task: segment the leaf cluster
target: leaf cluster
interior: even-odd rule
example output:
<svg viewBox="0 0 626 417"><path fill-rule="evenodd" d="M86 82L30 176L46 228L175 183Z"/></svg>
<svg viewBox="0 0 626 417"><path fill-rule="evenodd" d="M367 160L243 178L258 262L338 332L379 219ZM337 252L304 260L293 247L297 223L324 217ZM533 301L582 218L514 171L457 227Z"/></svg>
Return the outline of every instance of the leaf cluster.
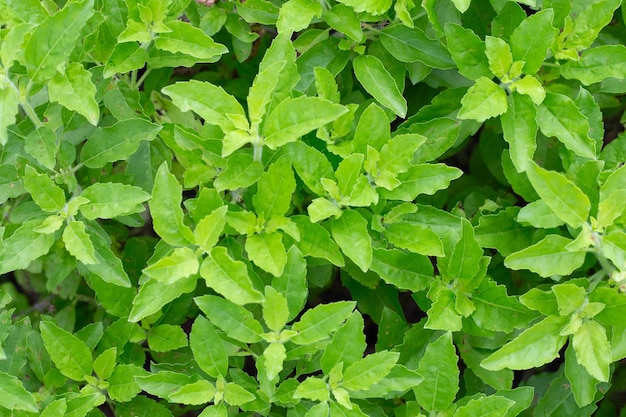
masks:
<svg viewBox="0 0 626 417"><path fill-rule="evenodd" d="M422 0L218 0L0 0L0 414L19 417L186 416L350 417L618 415L626 345L626 139L623 124L626 64L625 8L620 0Z"/></svg>

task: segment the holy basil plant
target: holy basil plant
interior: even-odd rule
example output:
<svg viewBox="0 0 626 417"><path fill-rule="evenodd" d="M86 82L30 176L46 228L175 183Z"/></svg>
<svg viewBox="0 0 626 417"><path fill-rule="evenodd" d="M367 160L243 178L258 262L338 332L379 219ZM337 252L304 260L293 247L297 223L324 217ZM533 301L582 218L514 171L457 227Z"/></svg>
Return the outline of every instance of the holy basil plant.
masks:
<svg viewBox="0 0 626 417"><path fill-rule="evenodd" d="M626 7L618 0L245 0L0 0L0 414L13 417L184 416L385 417L624 416L626 339L626 136L623 132L626 86Z"/></svg>

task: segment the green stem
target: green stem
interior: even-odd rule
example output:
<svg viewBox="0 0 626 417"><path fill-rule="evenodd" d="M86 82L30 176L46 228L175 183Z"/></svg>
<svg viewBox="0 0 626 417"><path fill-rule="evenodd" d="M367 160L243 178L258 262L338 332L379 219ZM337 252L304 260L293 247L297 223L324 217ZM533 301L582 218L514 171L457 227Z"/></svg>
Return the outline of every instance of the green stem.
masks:
<svg viewBox="0 0 626 417"><path fill-rule="evenodd" d="M134 85L134 88L138 90L150 73L151 72L151 68L147 68L143 74L141 76L136 82Z"/></svg>
<svg viewBox="0 0 626 417"><path fill-rule="evenodd" d="M262 163L263 145L261 144L253 144L253 160Z"/></svg>
<svg viewBox="0 0 626 417"><path fill-rule="evenodd" d="M17 86L7 77L6 79L11 87L17 94L20 99L20 105L28 117L32 122L37 129L44 126L43 122L40 120L35 111L30 104L27 99L28 94L26 92L23 96ZM28 86L26 91L29 91L32 85L32 81Z"/></svg>

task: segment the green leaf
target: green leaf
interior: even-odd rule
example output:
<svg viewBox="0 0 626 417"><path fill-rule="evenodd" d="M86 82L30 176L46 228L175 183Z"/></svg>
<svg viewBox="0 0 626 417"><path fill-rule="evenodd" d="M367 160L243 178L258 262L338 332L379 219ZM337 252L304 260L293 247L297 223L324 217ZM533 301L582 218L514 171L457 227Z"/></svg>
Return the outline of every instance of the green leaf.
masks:
<svg viewBox="0 0 626 417"><path fill-rule="evenodd" d="M390 133L389 118L383 109L375 103L371 103L362 113L355 130L352 145L354 151L366 155L368 152L368 145L378 150L390 140Z"/></svg>
<svg viewBox="0 0 626 417"><path fill-rule="evenodd" d="M147 267L142 270L142 273L151 278L164 284L172 284L180 280L188 277L197 273L200 265L196 253L188 247L181 247L173 250L154 262L151 262Z"/></svg>
<svg viewBox="0 0 626 417"><path fill-rule="evenodd" d="M546 92L543 86L539 80L533 76L528 75L524 77L515 81L511 86L511 91L516 91L523 95L528 95L531 99L533 103L537 105L541 104L544 100L546 96Z"/></svg>
<svg viewBox="0 0 626 417"><path fill-rule="evenodd" d="M86 268L92 273L96 275L105 282L118 286L127 288L131 287L131 283L127 273L125 271L121 260L113 252L110 247L110 243L103 238L98 233L88 229L87 231L94 248L94 256L98 262L91 264L85 264Z"/></svg>
<svg viewBox="0 0 626 417"><path fill-rule="evenodd" d="M545 202L544 200L537 200L527 204L521 208L517 216L516 221L523 224L528 224L537 228L551 228L560 226L564 223Z"/></svg>
<svg viewBox="0 0 626 417"><path fill-rule="evenodd" d="M151 279L146 281L140 285L138 293L132 302L133 306L128 319L131 322L137 322L146 317L159 311L162 307L184 294L192 291L196 288L197 276L194 275L181 279L172 284L167 284Z"/></svg>
<svg viewBox="0 0 626 417"><path fill-rule="evenodd" d="M93 367L96 374L100 379L105 380L109 379L113 372L116 364L117 354L117 347L111 347L100 354L94 361Z"/></svg>
<svg viewBox="0 0 626 417"><path fill-rule="evenodd" d="M336 329L348 318L355 307L355 302L349 301L342 301L329 304L321 304L305 312L299 321L292 326L292 330L298 333L290 340L296 344L303 345L310 344L328 338L331 332Z"/></svg>
<svg viewBox="0 0 626 417"><path fill-rule="evenodd" d="M564 284L559 284L552 287L552 291L554 292L558 306L559 314L562 316L568 316L581 307L585 301L586 297L586 293L585 289L574 284L568 283L562 283Z"/></svg>
<svg viewBox="0 0 626 417"><path fill-rule="evenodd" d="M371 238L368 232L368 223L357 211L351 210L345 210L340 218L331 221L332 236L343 252L350 259L364 272L368 270L371 264L373 255Z"/></svg>
<svg viewBox="0 0 626 417"><path fill-rule="evenodd" d="M405 117L407 110L407 103L394 79L379 59L372 55L362 55L354 58L353 65L355 76L368 93L372 95L377 101L394 112L397 116Z"/></svg>
<svg viewBox="0 0 626 417"><path fill-rule="evenodd" d="M65 228L62 235L63 242L67 251L79 261L86 265L89 264L94 264L98 262L97 258L95 256L95 250L90 238L85 229L85 223L78 221L70 221Z"/></svg>
<svg viewBox="0 0 626 417"><path fill-rule="evenodd" d="M456 409L453 417L474 417L478 416L483 417L498 417L507 415L508 410L512 408L515 403L514 401L502 396L496 395L491 395L489 396L470 400L468 403Z"/></svg>
<svg viewBox="0 0 626 417"><path fill-rule="evenodd" d="M166 352L178 349L187 346L187 336L181 327L168 324L162 324L152 328L148 334L147 340L149 348L154 352Z"/></svg>
<svg viewBox="0 0 626 417"><path fill-rule="evenodd" d="M449 258L444 275L451 281L458 279L460 285L469 286L473 279L480 269L480 263L483 253L482 249L474 235L474 229L467 219L462 219L462 226L461 237L456 244L452 253ZM468 291L474 288L467 288Z"/></svg>
<svg viewBox="0 0 626 417"><path fill-rule="evenodd" d="M536 120L537 110L529 96L519 94L514 92L507 99L508 103L507 112L501 115L501 121L504 139L509 145L511 160L518 172L523 172L527 169L528 163L532 160L537 146L536 139L538 128Z"/></svg>
<svg viewBox="0 0 626 417"><path fill-rule="evenodd" d="M49 417L64 416L67 409L67 403L64 397L60 399L50 402L42 412L41 411L40 417Z"/></svg>
<svg viewBox="0 0 626 417"><path fill-rule="evenodd" d="M8 374L4 372L0 372L0 405L9 410L24 410L33 413L37 413L39 410L34 396L28 391L24 387L21 381L16 376Z"/></svg>
<svg viewBox="0 0 626 417"><path fill-rule="evenodd" d="M229 256L226 248L219 246L212 249L210 253L210 257L205 258L200 269L200 274L206 280L207 285L226 298L235 303L241 305L249 303L258 303L263 301L263 296L259 291L255 289L248 273L247 267L244 262L234 260Z"/></svg>
<svg viewBox="0 0 626 417"><path fill-rule="evenodd" d="M192 80L185 82L178 82L162 89L162 92L166 94L172 98L173 103L183 111L193 111L209 123L219 125L225 133L237 129L247 129L248 125L238 125L233 119L234 117L245 119L246 116L243 108L236 98L229 94L221 87L209 83L196 80Z"/></svg>
<svg viewBox="0 0 626 417"><path fill-rule="evenodd" d="M626 265L626 233L619 230L616 230L605 235L602 242L604 255L616 265L624 270L624 266Z"/></svg>
<svg viewBox="0 0 626 417"><path fill-rule="evenodd" d="M339 2L354 8L355 12L365 12L377 16L385 13L390 8L392 4L392 0L339 0Z"/></svg>
<svg viewBox="0 0 626 417"><path fill-rule="evenodd" d="M596 392L596 387L599 381L589 374L585 367L578 363L575 354L573 346L569 344L565 352L565 374L568 380L571 384L571 390L579 407L583 407L593 402Z"/></svg>
<svg viewBox="0 0 626 417"><path fill-rule="evenodd" d="M251 86L247 98L248 110L249 116L253 129L257 130L260 123L265 115L268 106L279 83L282 72L286 65L286 61L278 61L272 63L262 70L257 73Z"/></svg>
<svg viewBox="0 0 626 417"><path fill-rule="evenodd" d="M278 19L275 25L280 33L285 32L289 33L298 32L307 28L314 17L320 17L323 12L322 5L316 2L311 2L307 0L289 0L281 6Z"/></svg>
<svg viewBox="0 0 626 417"><path fill-rule="evenodd" d="M148 52L136 42L123 42L115 45L115 46L111 54L107 59L105 65L103 75L105 78L109 78L118 73L124 74L144 67L149 58Z"/></svg>
<svg viewBox="0 0 626 417"><path fill-rule="evenodd" d="M537 122L542 132L549 137L555 137L570 150L580 156L592 159L596 159L596 144L594 140L589 137L589 124L587 119L581 112L572 99L565 95L554 93L547 93L545 99L542 104L537 107Z"/></svg>
<svg viewBox="0 0 626 417"><path fill-rule="evenodd" d="M519 216L517 216L518 221L516 221L516 216L521 210L514 208L509 208L494 214L481 216L478 225L475 229L476 238L481 247L497 249L503 256L507 256L514 252L521 250L531 245L534 230L519 223Z"/></svg>
<svg viewBox="0 0 626 417"><path fill-rule="evenodd" d="M0 89L0 146L6 145L8 138L7 128L16 122L16 117L19 111L19 94L15 89L3 86Z"/></svg>
<svg viewBox="0 0 626 417"><path fill-rule="evenodd" d="M185 385L193 383L197 378L181 373L173 371L164 370L144 375L136 376L135 380L142 390L150 394L161 398L168 399L170 394L172 394Z"/></svg>
<svg viewBox="0 0 626 417"><path fill-rule="evenodd" d="M438 410L445 410L454 400L459 387L459 371L457 365L458 360L452 340L452 333L446 332L436 340L428 345L419 363L418 371L424 378L424 382L413 389L417 402L425 409L430 412Z"/></svg>
<svg viewBox="0 0 626 417"><path fill-rule="evenodd" d="M418 195L423 194L431 195L442 189L446 189L453 180L458 178L463 174L460 169L442 164L419 164L410 166L407 172L401 173L396 177L402 184L392 190L379 189L380 197L388 199L406 201L413 201Z"/></svg>
<svg viewBox="0 0 626 417"><path fill-rule="evenodd" d="M285 148L290 155L293 167L300 178L314 193L321 196L326 193L320 181L321 177L330 179L334 178L333 168L326 156L316 149L299 141L287 144Z"/></svg>
<svg viewBox="0 0 626 417"><path fill-rule="evenodd" d="M575 13L571 13L573 22L567 20L567 35L564 40L559 39L559 45L562 51L558 51L556 57L562 60L561 53L566 59L573 55L578 59L577 52L587 49L596 41L601 30L612 21L615 10L620 6L620 2L616 0L604 0L595 2L585 7L580 7L580 5L573 5ZM567 8L566 13L570 11ZM566 9L562 5L561 8Z"/></svg>
<svg viewBox="0 0 626 417"><path fill-rule="evenodd" d="M92 74L88 71L84 69L82 65L78 63L71 63L65 69L64 73L57 73L48 84L48 93L51 100L59 103L68 109L75 111L85 117L89 123L96 126L99 118L99 109L98 104L95 98L96 88L91 79Z"/></svg>
<svg viewBox="0 0 626 417"><path fill-rule="evenodd" d="M119 183L102 183L98 182L84 189L80 196L88 199L89 201L80 207L80 211L87 219L92 220L97 218L108 219L120 216L124 216L143 211L144 207L142 203L150 199L150 194L144 192L141 188Z"/></svg>
<svg viewBox="0 0 626 417"><path fill-rule="evenodd" d="M481 122L493 117L499 116L507 111L507 97L505 91L498 85L486 77L479 77L476 82L467 92L461 100L462 107L458 115L458 119L472 119Z"/></svg>
<svg viewBox="0 0 626 417"><path fill-rule="evenodd" d="M247 403L256 399L254 395L239 385L232 383L227 383L224 392L224 399L228 404L236 406L241 405Z"/></svg>
<svg viewBox="0 0 626 417"><path fill-rule="evenodd" d="M426 140L424 136L417 134L401 134L395 136L382 147L379 154L380 158L377 165L378 171L387 171L396 174L404 173L410 165L410 163L416 151Z"/></svg>
<svg viewBox="0 0 626 417"><path fill-rule="evenodd" d="M509 268L517 270L522 269L528 269L544 277L549 277L553 275L568 275L578 268L583 264L585 257L585 251L568 251L567 246L573 241L560 235L549 235L537 243L522 250L514 253L506 257L504 264Z"/></svg>
<svg viewBox="0 0 626 417"><path fill-rule="evenodd" d="M52 78L59 68L66 62L73 50L77 40L80 38L82 29L94 12L93 7L93 0L71 1L59 11L46 19L36 27L25 46L24 54L28 73L33 81L40 82Z"/></svg>
<svg viewBox="0 0 626 417"><path fill-rule="evenodd" d="M200 315L196 317L189 336L189 343L195 359L201 369L213 378L225 377L228 369L228 355L225 347L219 335L213 325L203 316Z"/></svg>
<svg viewBox="0 0 626 417"><path fill-rule="evenodd" d="M215 188L219 191L230 190L235 190L239 188L246 188L255 183L263 173L263 166L260 161L255 161L252 155L238 152L232 155L227 162L227 168L219 174L214 183Z"/></svg>
<svg viewBox="0 0 626 417"><path fill-rule="evenodd" d="M323 18L326 23L335 30L344 34L355 42L360 43L363 39L364 34L361 26L361 22L354 11L354 9L342 4L336 4L332 8L324 10Z"/></svg>
<svg viewBox="0 0 626 417"><path fill-rule="evenodd" d="M205 314L210 322L214 324L226 333L230 337L245 343L255 343L262 340L261 336L263 329L261 325L253 316L250 312L243 307L221 297L210 295L204 295L193 299L199 307Z"/></svg>
<svg viewBox="0 0 626 417"><path fill-rule="evenodd" d="M414 253L429 256L444 256L444 250L442 242L438 235L428 228L422 225L409 222L403 221L385 225L385 236L389 242L398 247L409 250Z"/></svg>
<svg viewBox="0 0 626 417"><path fill-rule="evenodd" d="M129 364L121 364L116 366L111 376L108 380L109 385L107 392L111 399L121 402L126 402L132 400L142 390L135 381L135 376L143 375L146 372L141 368L135 365Z"/></svg>
<svg viewBox="0 0 626 417"><path fill-rule="evenodd" d="M585 85L589 85L598 83L612 77L622 79L626 70L626 47L623 45L603 45L597 47L585 50L581 55L579 61L570 61L560 67L560 72L563 77L567 79L575 79L579 80Z"/></svg>
<svg viewBox="0 0 626 417"><path fill-rule="evenodd" d="M217 243L226 223L226 214L228 210L227 206L223 206L214 210L199 221L194 231L194 240L202 249L205 253L209 253L211 250Z"/></svg>
<svg viewBox="0 0 626 417"><path fill-rule="evenodd" d="M50 128L43 126L31 132L26 138L24 149L38 161L42 165L51 170L56 166L57 141L57 136Z"/></svg>
<svg viewBox="0 0 626 417"><path fill-rule="evenodd" d="M286 353L286 349L283 343L277 342L273 342L263 351L263 356L265 359L265 366L267 374L267 380L273 380L283 369L283 363L287 356Z"/></svg>
<svg viewBox="0 0 626 417"><path fill-rule="evenodd" d="M525 61L523 71L527 74L534 74L540 69L546 56L547 52L550 48L558 32L556 28L552 27L552 23L554 16L554 11L551 9L544 9L534 14L523 21L512 33L510 39L511 49L514 61Z"/></svg>
<svg viewBox="0 0 626 417"><path fill-rule="evenodd" d="M38 233L35 229L42 224L43 220L31 220L24 223L19 227L7 238L5 238L0 246L0 274L4 274L13 271L27 268L31 262L48 253L55 241L55 234L44 234Z"/></svg>
<svg viewBox="0 0 626 417"><path fill-rule="evenodd" d="M275 216L283 216L288 212L291 202L292 195L296 188L296 184L290 162L288 157L282 157L269 167L269 168L259 179L257 185L257 192L252 199L258 216L263 214L265 219L268 220Z"/></svg>
<svg viewBox="0 0 626 417"><path fill-rule="evenodd" d="M316 223L323 220L333 216L338 218L343 213L341 209L335 201L331 201L325 197L321 197L313 200L309 205L307 209L309 215L310 221Z"/></svg>
<svg viewBox="0 0 626 417"><path fill-rule="evenodd" d="M198 405L210 402L213 398L216 392L214 385L205 380L198 380L198 381L185 385L168 396L168 401L188 405Z"/></svg>
<svg viewBox="0 0 626 417"><path fill-rule="evenodd" d="M81 151L81 160L84 165L90 168L99 168L110 162L114 162L120 160L124 160L137 151L142 141L152 141L162 127L143 119L128 119L117 123L108 127L96 129L92 135L88 138Z"/></svg>
<svg viewBox="0 0 626 417"><path fill-rule="evenodd" d="M527 329L514 339L492 354L480 364L485 368L491 370L499 370L505 368L516 370L535 368L550 362L559 356L559 352L567 340L567 336L563 336L560 334L562 330L568 323L569 317L550 316Z"/></svg>
<svg viewBox="0 0 626 417"><path fill-rule="evenodd" d="M289 313L289 321L293 320L300 312L306 301L308 293L306 274L306 263L301 252L297 246L292 246L287 253L287 261L283 273L280 277L275 277L272 281L272 287L282 294L287 302Z"/></svg>
<svg viewBox="0 0 626 417"><path fill-rule="evenodd" d="M291 142L295 142L298 138L335 120L349 111L346 107L318 97L310 97L302 96L295 98L287 98L282 101L267 115L263 129L263 133L265 137L264 142L270 149L275 150L284 145Z"/></svg>
<svg viewBox="0 0 626 417"><path fill-rule="evenodd" d="M421 291L427 288L430 284L434 272L432 264L429 259L425 256L413 253L409 253L395 249L388 250L380 248L375 248L373 252L373 258L371 266L371 270L375 272L386 282L400 289L415 292Z"/></svg>
<svg viewBox="0 0 626 417"><path fill-rule="evenodd" d="M488 61L489 68L492 73L498 77L501 78L505 77L509 72L513 63L513 58L509 44L502 39L490 36L485 36L485 44L486 48L485 51ZM485 76L489 77L489 73Z"/></svg>
<svg viewBox="0 0 626 417"><path fill-rule="evenodd" d="M63 209L66 201L65 192L55 184L53 180L47 175L38 173L35 169L28 165L25 167L25 174L23 178L24 186L38 206L43 210L47 212L57 212Z"/></svg>
<svg viewBox="0 0 626 417"><path fill-rule="evenodd" d="M153 226L155 231L163 240L171 245L178 246L183 246L187 245L195 239L192 230L183 222L183 212L180 206L182 199L182 188L174 175L170 173L166 161L159 167L154 180L154 185L152 193L152 198L149 203L150 210L153 221Z"/></svg>
<svg viewBox="0 0 626 417"><path fill-rule="evenodd" d="M287 259L286 251L282 241L282 235L277 232L273 232L267 233L265 232L247 237L245 247L249 257L257 266L277 277L281 275L284 269Z"/></svg>
<svg viewBox="0 0 626 417"><path fill-rule="evenodd" d="M545 391L545 393L537 402L535 408L537 415L573 415L589 417L592 416L597 407L594 403L582 408L575 402L575 396L568 380L563 372L559 370Z"/></svg>
<svg viewBox="0 0 626 417"><path fill-rule="evenodd" d="M342 326L337 329L331 341L326 347L320 361L321 367L325 374L329 374L334 367L339 363L343 363L343 367L353 364L361 359L366 348L366 343L364 331L364 323L362 315L358 311L354 311Z"/></svg>
<svg viewBox="0 0 626 417"><path fill-rule="evenodd" d="M326 382L321 379L314 377L307 377L304 381L300 383L294 394L294 398L307 398L316 401L321 401L325 402L329 399L330 395Z"/></svg>
<svg viewBox="0 0 626 417"><path fill-rule="evenodd" d="M289 316L289 310L286 298L279 292L271 286L265 286L265 298L262 305L262 312L264 321L271 330L277 332L281 331L287 323Z"/></svg>
<svg viewBox="0 0 626 417"><path fill-rule="evenodd" d="M154 44L157 48L174 53L181 53L195 57L205 62L215 62L223 54L227 53L228 49L225 46L215 42L212 38L204 33L201 29L194 27L190 24L179 20L174 20L166 23L171 32L160 33L154 40Z"/></svg>
<svg viewBox="0 0 626 417"><path fill-rule="evenodd" d="M62 374L76 381L83 381L86 376L90 376L93 370L93 361L91 351L84 342L74 335L60 328L54 323L50 321L42 321L40 324L41 335L46 349L52 360Z"/></svg>
<svg viewBox="0 0 626 417"><path fill-rule="evenodd" d="M337 191L328 186L329 182L322 181L322 185L328 190L331 197L345 196L349 196L354 188L355 188L361 176L363 163L364 159L364 155L356 153L358 154L353 154L343 159L339 164L335 173L335 177L337 178Z"/></svg>
<svg viewBox="0 0 626 417"><path fill-rule="evenodd" d="M475 80L481 77L491 78L492 74L490 68L490 63L487 59L485 44L471 29L467 29L455 23L447 23L444 28L448 47L454 61L458 67L459 73L469 79ZM505 74L500 75L495 74L500 77Z"/></svg>
<svg viewBox="0 0 626 417"><path fill-rule="evenodd" d="M380 32L380 40L385 49L395 58L402 62L410 63L418 61L432 68L448 69L454 67L454 63L447 49L438 41L430 39L420 28L416 27L412 28L402 25L389 25Z"/></svg>
<svg viewBox="0 0 626 417"><path fill-rule="evenodd" d="M428 319L424 327L428 329L452 331L459 331L463 328L462 315L456 310L456 302L461 295L457 296L454 291L438 282L434 282L428 293L428 298L432 300L430 307L427 312Z"/></svg>
<svg viewBox="0 0 626 417"><path fill-rule="evenodd" d="M499 285L491 279L484 279L479 286L472 294L472 301L476 309L471 317L480 328L508 333L517 328L525 328L537 315L527 308L514 297L508 295L505 286Z"/></svg>
<svg viewBox="0 0 626 417"><path fill-rule="evenodd" d="M383 351L371 354L360 360L348 366L345 370L342 385L346 389L355 391L360 390L366 390L376 383L380 381L387 376L399 358L399 353L395 352Z"/></svg>
<svg viewBox="0 0 626 417"><path fill-rule="evenodd" d="M608 382L610 376L611 350L604 327L591 319L583 322L579 329L574 334L572 340L572 344L576 354L577 361L595 378L600 381Z"/></svg>
<svg viewBox="0 0 626 417"><path fill-rule="evenodd" d="M579 227L588 220L591 204L589 198L585 195L581 189L559 172L546 170L534 163L528 165L527 174L530 181L537 192L543 200L559 218L569 225L575 228Z"/></svg>

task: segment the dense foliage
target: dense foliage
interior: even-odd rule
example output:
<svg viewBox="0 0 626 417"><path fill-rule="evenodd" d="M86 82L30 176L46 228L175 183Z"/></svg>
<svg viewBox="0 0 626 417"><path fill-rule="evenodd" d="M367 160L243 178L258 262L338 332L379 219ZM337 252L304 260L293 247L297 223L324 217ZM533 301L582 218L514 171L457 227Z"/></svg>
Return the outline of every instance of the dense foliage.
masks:
<svg viewBox="0 0 626 417"><path fill-rule="evenodd" d="M305 0L192 1L188 0L0 0L0 275L0 415L17 417L178 416L400 417L431 416L617 416L624 405L626 339L626 134L621 134L626 86L626 7L618 0Z"/></svg>

